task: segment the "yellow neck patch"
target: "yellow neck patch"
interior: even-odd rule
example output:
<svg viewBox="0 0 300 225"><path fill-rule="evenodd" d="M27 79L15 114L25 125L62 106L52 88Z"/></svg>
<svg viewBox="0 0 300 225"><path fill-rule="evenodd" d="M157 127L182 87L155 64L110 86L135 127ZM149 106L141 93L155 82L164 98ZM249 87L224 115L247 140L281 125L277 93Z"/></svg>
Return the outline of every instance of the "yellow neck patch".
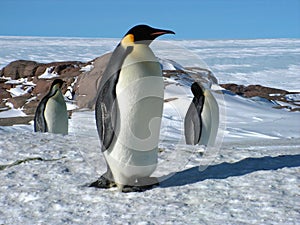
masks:
<svg viewBox="0 0 300 225"><path fill-rule="evenodd" d="M134 42L134 35L133 34L129 34L127 35L123 38L121 42L123 45L127 45L135 43Z"/></svg>

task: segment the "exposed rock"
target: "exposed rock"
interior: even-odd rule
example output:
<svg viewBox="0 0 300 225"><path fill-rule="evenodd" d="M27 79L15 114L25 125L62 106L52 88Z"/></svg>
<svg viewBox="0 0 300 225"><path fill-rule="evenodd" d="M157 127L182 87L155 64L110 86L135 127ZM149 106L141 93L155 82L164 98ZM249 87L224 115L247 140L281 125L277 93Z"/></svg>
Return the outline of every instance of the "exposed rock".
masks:
<svg viewBox="0 0 300 225"><path fill-rule="evenodd" d="M22 108L29 98L33 96L32 95L28 93L24 95L11 98L7 101L11 102L14 106L14 108L19 109L17 108Z"/></svg>
<svg viewBox="0 0 300 225"><path fill-rule="evenodd" d="M300 95L300 92L289 92L285 90L267 87L259 85L251 85L247 86L230 83L231 84L221 84L220 86L227 90L231 91L231 92L236 94L247 98L258 97L264 98L270 101L274 101L278 103L281 102L286 103L291 105L278 105L274 107L279 109L284 108L288 109L292 111L300 111L300 102L296 100L290 98L289 95Z"/></svg>
<svg viewBox="0 0 300 225"><path fill-rule="evenodd" d="M6 85L3 85L3 83L0 83L0 100L10 98L11 97L10 93L6 91L7 89Z"/></svg>
<svg viewBox="0 0 300 225"><path fill-rule="evenodd" d="M10 63L0 71L0 76L9 77L11 77L11 79L16 80L20 78L25 78L30 77L39 76L45 72L46 68L50 68L53 67L53 71L54 71L59 74L63 77L77 76L81 73L80 70L86 63L84 63L76 61L58 62L46 63L46 64L33 61L23 60L18 60Z"/></svg>
<svg viewBox="0 0 300 225"><path fill-rule="evenodd" d="M35 75L35 72L39 64L40 63L38 63L34 61L22 60L19 60L12 62L5 67L0 71L0 76L9 77L10 77L15 80L21 78L23 78L33 76Z"/></svg>
<svg viewBox="0 0 300 225"><path fill-rule="evenodd" d="M55 62L44 64L39 64L36 70L34 75L37 77L44 73L47 68L52 68L52 72L54 72L60 75L62 77L60 78L69 77L73 77L77 76L81 73L80 68L86 65L86 63L84 63L76 61L68 61L66 62Z"/></svg>
<svg viewBox="0 0 300 225"><path fill-rule="evenodd" d="M48 89L49 91L49 88L52 82L52 80L40 79L35 78L33 81L36 85L33 91L34 96L35 95L39 95L44 96L47 91Z"/></svg>
<svg viewBox="0 0 300 225"><path fill-rule="evenodd" d="M249 98L257 96L265 98L271 99L272 94L284 95L288 93L287 91L281 89L277 89L263 86L259 85L251 85L247 86L234 84L232 83L228 83L230 84L221 84L220 86L226 89L227 90L229 90L234 93L240 95L244 97L248 97Z"/></svg>
<svg viewBox="0 0 300 225"><path fill-rule="evenodd" d="M98 86L101 79L102 75L111 56L111 52L95 59L93 63L94 68L91 71L83 73L79 78L78 82L77 83L76 98L77 104L79 108L88 108L93 109L95 104L96 99L95 99L97 92Z"/></svg>
<svg viewBox="0 0 300 225"><path fill-rule="evenodd" d="M22 117L14 117L4 118L0 118L0 125L3 126L10 126L18 124L29 124L34 118L34 116L24 116Z"/></svg>

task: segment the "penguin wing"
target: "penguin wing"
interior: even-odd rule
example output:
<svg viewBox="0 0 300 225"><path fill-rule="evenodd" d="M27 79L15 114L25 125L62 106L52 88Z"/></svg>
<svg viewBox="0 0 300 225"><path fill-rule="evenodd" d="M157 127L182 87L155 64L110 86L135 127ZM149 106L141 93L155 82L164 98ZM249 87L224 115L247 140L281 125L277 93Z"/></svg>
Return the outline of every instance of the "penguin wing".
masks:
<svg viewBox="0 0 300 225"><path fill-rule="evenodd" d="M45 107L47 103L47 97L44 97L39 104L36 110L34 120L34 131L37 132L47 132L48 130L47 124L44 115Z"/></svg>
<svg viewBox="0 0 300 225"><path fill-rule="evenodd" d="M99 85L97 97L95 110L96 118L96 123L99 137L102 144L102 152L109 148L113 140L115 133L114 131L115 129L117 114L118 107L116 99L116 86L118 81L121 68L124 61L127 55L134 49L131 45L125 49L119 44L114 51L104 72Z"/></svg>

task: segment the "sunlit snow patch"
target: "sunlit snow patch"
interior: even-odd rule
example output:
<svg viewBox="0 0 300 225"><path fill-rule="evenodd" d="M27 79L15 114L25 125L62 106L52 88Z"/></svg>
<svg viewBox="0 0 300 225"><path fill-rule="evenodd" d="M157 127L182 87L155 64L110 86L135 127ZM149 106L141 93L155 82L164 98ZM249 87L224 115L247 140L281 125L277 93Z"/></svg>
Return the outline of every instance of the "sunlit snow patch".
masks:
<svg viewBox="0 0 300 225"><path fill-rule="evenodd" d="M7 85L11 85L13 87L7 90L11 95L12 97L16 97L21 96L25 94L30 93L35 85L33 82L28 82L27 78L21 78L17 80L14 80L10 79L4 83Z"/></svg>
<svg viewBox="0 0 300 225"><path fill-rule="evenodd" d="M92 65L87 65L83 67L80 69L80 71L85 72L89 72L95 67Z"/></svg>
<svg viewBox="0 0 300 225"><path fill-rule="evenodd" d="M12 88L6 91L10 92L10 93L12 97L16 97L24 95L31 92L32 91L32 87L31 86L29 87L25 87L27 88L23 89L23 85L18 85L14 88Z"/></svg>
<svg viewBox="0 0 300 225"><path fill-rule="evenodd" d="M54 67L49 67L51 68L46 68L45 72L37 78L44 79L49 79L57 77L58 77L60 76L56 73L58 72L53 71Z"/></svg>

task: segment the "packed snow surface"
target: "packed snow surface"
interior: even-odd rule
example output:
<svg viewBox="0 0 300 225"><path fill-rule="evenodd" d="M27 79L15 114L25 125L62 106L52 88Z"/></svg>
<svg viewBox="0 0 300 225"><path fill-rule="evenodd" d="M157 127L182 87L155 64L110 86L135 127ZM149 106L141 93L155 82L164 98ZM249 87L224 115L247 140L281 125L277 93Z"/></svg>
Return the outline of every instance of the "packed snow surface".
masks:
<svg viewBox="0 0 300 225"><path fill-rule="evenodd" d="M178 86L178 81L168 80L170 84L166 88L165 98L175 98L165 104L160 139L160 149L158 167L154 174L160 181L160 186L144 192L121 193L114 189L94 189L87 186L105 172L106 167L100 148L93 111L82 111L74 112L69 122L69 135L65 136L46 133L33 133L33 125L20 125L0 128L0 224L298 224L300 219L300 113L274 109L274 103L256 99L245 99L213 86L212 90L220 106L221 121L215 149L202 146L189 146L184 144L182 119L192 97L187 86ZM158 57L173 60L163 66L173 69L179 66L205 66L214 68L216 77L223 82L252 83L252 79L261 84L269 84L284 89L299 90L299 69L293 59L299 56L299 40L285 40L197 41L167 41L169 48L165 48L166 42L152 43ZM6 46L0 56L2 65L20 57L40 61L75 60L90 60L113 48L118 42L113 39L85 39L0 37L0 46ZM290 70L285 77L274 72L284 70L291 67L297 71ZM264 76L265 72L272 71L276 76ZM206 64L195 53L204 58ZM233 60L244 58L244 61Z"/></svg>

